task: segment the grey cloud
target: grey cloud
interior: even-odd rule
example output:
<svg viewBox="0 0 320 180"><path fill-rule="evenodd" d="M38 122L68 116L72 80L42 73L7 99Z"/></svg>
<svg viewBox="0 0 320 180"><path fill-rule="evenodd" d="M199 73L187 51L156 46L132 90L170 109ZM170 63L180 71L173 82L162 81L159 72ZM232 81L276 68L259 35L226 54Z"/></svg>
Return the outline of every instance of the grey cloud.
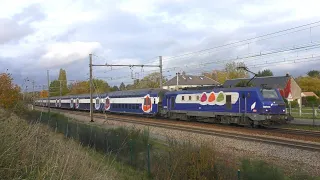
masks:
<svg viewBox="0 0 320 180"><path fill-rule="evenodd" d="M191 30L187 28L179 22L175 23L164 22L161 16L157 15L154 16L141 18L135 15L115 9L111 11L106 11L99 20L84 24L78 24L71 26L69 30L64 34L56 38L60 42L71 41L96 41L101 43L104 49L112 49L104 57L109 61L125 58L140 59L142 63L152 58L160 55L165 56L172 56L214 47L219 45L260 35L295 26L306 23L307 20L295 21L279 24L273 23L277 16L290 16L286 12L282 12L262 18L258 17L248 17L239 11L243 2L234 2L236 3L224 2L218 3L211 1L204 3L191 2L179 3L173 2L157 6L155 13L167 12L169 17L184 16L187 12L189 16L196 12L202 12L206 19L207 28ZM198 64L209 61L224 60L239 56L243 56L250 53L279 48L293 44L300 44L309 42L308 33L302 32L249 44L249 48L245 43L242 47L232 47L217 51L213 51L203 56L196 55L185 58L178 58L174 60L165 60L166 68L177 66L183 68L187 72L195 72L206 71L218 68L222 68L225 61L218 63L212 63L203 67L187 68L183 65L189 65L192 63ZM70 64L63 66L67 71L68 79L82 80L87 78L88 68L88 59L84 59L75 64ZM282 75L289 70L293 75L297 76L305 73L310 69L320 64L318 62L297 64L294 68L289 68L285 66L282 68L275 68L274 65L266 66L274 71L276 75ZM209 27L218 25L214 22L214 18L224 20L238 20L243 21L245 25L231 32L221 32ZM109 81L109 83L118 85L123 81L131 81L130 77L130 69L126 68L121 70L104 73L106 71L95 68L94 75L100 77L114 77L129 76L127 79L120 79L116 81ZM44 83L46 70L33 71L32 75L36 77L37 74ZM319 39L320 35L318 29L314 28L312 34L313 41ZM259 63L261 58L256 58L249 62ZM280 55L269 58L276 60L284 57ZM140 68L136 68L133 72L141 72ZM264 67L254 68L251 68L256 71ZM165 74L175 74L174 70ZM51 70L56 72L58 67ZM50 75L54 78L54 72ZM150 71L147 68L143 71ZM59 75L55 73L55 78ZM309 19L310 22L315 19ZM25 71L30 72L27 68Z"/></svg>
<svg viewBox="0 0 320 180"><path fill-rule="evenodd" d="M19 25L18 22L15 21L10 19L6 19L0 18L0 27L4 27L0 29L0 44L4 44L14 40L18 40L24 37L33 32L33 29L27 25Z"/></svg>
<svg viewBox="0 0 320 180"><path fill-rule="evenodd" d="M39 4L33 4L23 9L22 12L19 13L14 15L13 18L16 21L26 21L23 23L31 23L31 22L44 20L46 17L46 16L41 9L41 5Z"/></svg>
<svg viewBox="0 0 320 180"><path fill-rule="evenodd" d="M8 43L13 41L17 41L28 35L33 33L35 31L34 30L30 25L31 22L43 20L45 16L41 10L39 5L31 5L23 10L22 12L14 15L12 19L4 18L0 18L0 27L2 27L0 30L0 44L3 44ZM25 20L27 20L25 22L21 23L18 22Z"/></svg>

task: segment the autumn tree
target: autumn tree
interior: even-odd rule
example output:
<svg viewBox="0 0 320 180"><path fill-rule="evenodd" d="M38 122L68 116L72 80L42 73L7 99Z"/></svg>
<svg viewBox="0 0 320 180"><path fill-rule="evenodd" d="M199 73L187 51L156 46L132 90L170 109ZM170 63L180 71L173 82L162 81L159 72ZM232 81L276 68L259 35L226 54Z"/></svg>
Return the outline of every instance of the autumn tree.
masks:
<svg viewBox="0 0 320 180"><path fill-rule="evenodd" d="M19 100L21 96L20 97L20 92L21 90L19 86L14 84L13 84L12 80L13 80L10 74L5 73L1 73L0 76L0 83L1 81L0 88L0 107L7 109L12 108L14 107L16 103L18 103Z"/></svg>
<svg viewBox="0 0 320 180"><path fill-rule="evenodd" d="M224 69L222 70L215 70L209 73L202 73L203 75L212 79L222 84L228 79L244 78L248 78L249 77L249 73L242 69L238 69L238 67L243 67L246 65L242 62L237 62L239 63L233 62L226 64Z"/></svg>
<svg viewBox="0 0 320 180"><path fill-rule="evenodd" d="M89 82L87 81L76 81L78 82L74 82L70 84L70 93L68 94L74 95L79 94L83 94L90 93L90 89Z"/></svg>
<svg viewBox="0 0 320 180"><path fill-rule="evenodd" d="M70 89L70 94L74 95L75 94L85 94L90 93L90 82L88 81L80 81L72 83L71 82ZM92 84L93 92L96 93L105 93L110 91L111 89L108 84L108 83L102 80L98 79L94 79L92 80Z"/></svg>
<svg viewBox="0 0 320 180"><path fill-rule="evenodd" d="M227 74L227 78L230 79L244 78L248 78L249 76L248 72L243 69L237 67L246 67L245 63L241 62L231 62L226 64L224 69Z"/></svg>
<svg viewBox="0 0 320 180"><path fill-rule="evenodd" d="M146 76L142 79L135 79L133 83L134 84L128 84L126 87L127 90L138 89L156 88L160 88L160 74L159 72L155 72ZM162 82L163 84L167 81L166 80L163 76L162 78Z"/></svg>
<svg viewBox="0 0 320 180"><path fill-rule="evenodd" d="M318 77L319 79L320 75L320 71L314 70L309 71L307 74L309 75L307 76L314 77Z"/></svg>
<svg viewBox="0 0 320 180"><path fill-rule="evenodd" d="M266 69L262 71L258 71L257 76L258 77L273 76L273 73L270 69Z"/></svg>
<svg viewBox="0 0 320 180"><path fill-rule="evenodd" d="M43 90L41 91L40 92L40 98L47 98L48 96L48 91L47 90Z"/></svg>
<svg viewBox="0 0 320 180"><path fill-rule="evenodd" d="M307 76L308 77L298 77L296 80L296 81L300 87L303 92L313 92L317 94L319 97L320 93L320 79L315 77L311 77Z"/></svg>

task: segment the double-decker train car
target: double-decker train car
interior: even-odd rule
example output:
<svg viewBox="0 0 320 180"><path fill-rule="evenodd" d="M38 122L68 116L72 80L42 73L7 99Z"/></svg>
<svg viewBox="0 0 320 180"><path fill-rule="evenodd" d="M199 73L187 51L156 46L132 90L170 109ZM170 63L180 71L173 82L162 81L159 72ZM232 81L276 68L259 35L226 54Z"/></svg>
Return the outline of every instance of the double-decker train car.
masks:
<svg viewBox="0 0 320 180"><path fill-rule="evenodd" d="M253 87L241 87L237 88L214 88L198 90L190 90L170 91L163 89L144 89L124 91L117 91L93 95L93 110L97 112L115 113L122 114L138 114L144 116L154 116L172 119L192 121L200 121L216 123L233 124L256 126L258 125L267 126L274 124L282 124L287 122L293 118L286 113L285 104L278 90L272 89ZM90 94L79 95L56 97L50 98L50 107L57 108L88 111L90 110ZM35 105L46 106L47 98L36 100Z"/></svg>
<svg viewBox="0 0 320 180"><path fill-rule="evenodd" d="M115 113L138 114L142 114L148 116L155 116L159 115L162 105L162 100L164 95L167 91L168 90L158 89L143 89L139 90L121 91L112 92L108 93L106 98L105 99L105 110L108 112Z"/></svg>

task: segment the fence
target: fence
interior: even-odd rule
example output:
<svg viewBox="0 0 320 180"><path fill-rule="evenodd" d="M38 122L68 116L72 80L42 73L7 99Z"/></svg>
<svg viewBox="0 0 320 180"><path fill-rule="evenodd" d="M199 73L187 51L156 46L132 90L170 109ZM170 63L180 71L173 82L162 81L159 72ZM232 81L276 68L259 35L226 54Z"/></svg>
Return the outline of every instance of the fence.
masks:
<svg viewBox="0 0 320 180"><path fill-rule="evenodd" d="M302 118L307 118L312 119L312 118L316 119L320 119L320 109L316 108L318 107L308 108L290 108L290 107L286 109L287 113L290 114L294 117L304 119Z"/></svg>
<svg viewBox="0 0 320 180"><path fill-rule="evenodd" d="M212 148L205 145L191 145L190 142L178 143L174 140L170 139L167 145L160 144L154 141L149 138L149 131L146 129L142 131L131 129L119 128L115 129L98 127L91 124L79 123L59 114L53 113L48 114L36 111L32 111L28 118L30 123L35 123L40 122L49 126L57 133L61 133L67 138L72 138L79 141L84 146L88 146L100 152L115 155L117 160L130 165L138 170L146 171L149 178L158 179L238 179L249 179L254 176L259 177L262 173L266 177L283 176L280 171L272 166L268 166L259 161L258 163L246 161L239 164L230 157L216 157L216 153Z"/></svg>

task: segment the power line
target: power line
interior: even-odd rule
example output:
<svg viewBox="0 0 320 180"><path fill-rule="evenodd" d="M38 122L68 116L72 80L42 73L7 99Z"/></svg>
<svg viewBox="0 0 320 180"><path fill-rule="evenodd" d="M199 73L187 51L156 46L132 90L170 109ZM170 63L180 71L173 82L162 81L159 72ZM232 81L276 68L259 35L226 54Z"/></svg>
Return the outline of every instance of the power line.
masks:
<svg viewBox="0 0 320 180"><path fill-rule="evenodd" d="M314 22L298 26L282 30L271 33L266 34L255 37L242 40L226 44L217 46L210 48L205 49L193 52L183 54L169 57L170 58L166 58L166 60L171 59L173 59L177 57L184 56L192 54L200 53L202 52L211 50L219 48L228 46L245 42L260 38L276 34L280 33L285 32L296 29L303 27L309 26L311 25L320 23L320 21L315 21L317 22Z"/></svg>

